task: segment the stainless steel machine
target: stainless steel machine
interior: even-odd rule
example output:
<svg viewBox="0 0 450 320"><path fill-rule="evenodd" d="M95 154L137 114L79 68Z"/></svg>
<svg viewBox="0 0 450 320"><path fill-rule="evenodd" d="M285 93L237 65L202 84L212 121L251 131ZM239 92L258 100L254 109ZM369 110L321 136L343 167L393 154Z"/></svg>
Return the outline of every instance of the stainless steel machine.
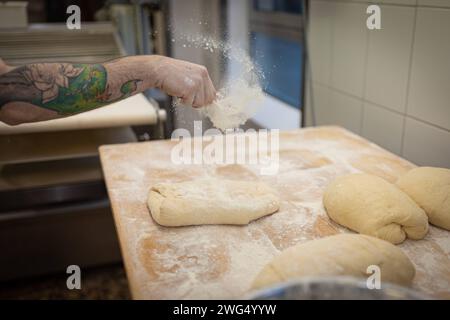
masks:
<svg viewBox="0 0 450 320"><path fill-rule="evenodd" d="M140 94L106 107L72 117L39 123L26 124L11 127L0 123L0 252L0 281L57 272L64 273L68 265L74 264L84 267L122 261L98 157L98 147L105 144L135 142L163 135L166 112L160 108L158 102L147 95ZM117 31L117 26L109 22L101 23L84 23L81 30L67 30L64 24L36 24L23 28L0 30L0 55L7 64L16 65L38 61L64 61L90 63L108 60L127 54Z"/></svg>

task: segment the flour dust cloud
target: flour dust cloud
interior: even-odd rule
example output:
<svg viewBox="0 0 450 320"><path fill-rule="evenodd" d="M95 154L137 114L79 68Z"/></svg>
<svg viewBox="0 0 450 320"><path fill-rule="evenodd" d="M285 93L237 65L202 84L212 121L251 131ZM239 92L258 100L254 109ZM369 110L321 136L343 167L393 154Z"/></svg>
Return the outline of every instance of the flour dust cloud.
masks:
<svg viewBox="0 0 450 320"><path fill-rule="evenodd" d="M199 113L209 118L214 126L223 131L236 128L242 125L257 112L264 96L261 86L261 80L265 78L262 72L252 61L247 52L240 48L233 46L229 43L221 42L209 37L199 36L183 36L179 40L183 42L183 47L198 48L211 52L219 52L223 57L226 62L231 62L237 66L236 71L232 75L228 74L223 84L218 90L217 99L210 105L197 109ZM174 103L178 104L181 102L177 101Z"/></svg>

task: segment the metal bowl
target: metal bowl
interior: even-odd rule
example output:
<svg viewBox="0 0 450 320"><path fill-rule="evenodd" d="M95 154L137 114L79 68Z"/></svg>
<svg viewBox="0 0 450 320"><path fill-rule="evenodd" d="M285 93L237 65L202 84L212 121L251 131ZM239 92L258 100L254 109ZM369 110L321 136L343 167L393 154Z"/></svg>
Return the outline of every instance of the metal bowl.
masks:
<svg viewBox="0 0 450 320"><path fill-rule="evenodd" d="M380 289L368 289L365 280L351 277L306 277L301 279L287 282L252 293L248 298L252 300L411 300L421 300L428 298L420 293L411 289L388 283L382 283Z"/></svg>

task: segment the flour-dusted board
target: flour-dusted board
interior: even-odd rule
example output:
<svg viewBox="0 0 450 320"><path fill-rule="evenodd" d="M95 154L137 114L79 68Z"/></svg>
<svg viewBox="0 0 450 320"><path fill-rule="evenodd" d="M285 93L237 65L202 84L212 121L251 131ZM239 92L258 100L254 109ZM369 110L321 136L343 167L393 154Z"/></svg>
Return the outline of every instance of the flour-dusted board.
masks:
<svg viewBox="0 0 450 320"><path fill-rule="evenodd" d="M330 221L322 205L322 192L329 182L339 175L355 172L364 172L377 175L393 183L400 176L415 166L411 163L344 129L337 127L318 127L280 132L280 166L278 174L270 176L261 176L259 165L188 165L172 164L171 151L177 142L168 140L104 146L100 148L101 159L130 287L133 297L137 299L202 299L239 298L247 294L252 281L261 268L282 250L299 243L343 232L352 232ZM152 219L146 205L148 191L155 183L184 181L207 176L264 181L279 191L282 205L279 212L253 222L246 226L197 226L170 228L158 226ZM429 233L422 241L407 240L400 246L415 264L417 272L414 282L414 288L434 297L450 298L450 232L431 226Z"/></svg>

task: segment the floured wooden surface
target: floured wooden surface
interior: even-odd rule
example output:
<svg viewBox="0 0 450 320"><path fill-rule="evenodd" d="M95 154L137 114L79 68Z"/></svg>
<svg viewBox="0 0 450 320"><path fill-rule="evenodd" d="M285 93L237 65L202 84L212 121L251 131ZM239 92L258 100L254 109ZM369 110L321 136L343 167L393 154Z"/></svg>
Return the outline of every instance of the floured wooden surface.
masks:
<svg viewBox="0 0 450 320"><path fill-rule="evenodd" d="M298 243L342 232L350 232L329 220L322 206L322 192L326 185L337 176L352 172L363 172L375 174L393 183L400 175L411 169L414 165L339 127L318 127L280 133L280 168L277 176L259 176L260 168L256 165L175 165L170 160L171 149L177 142L161 141L104 146L100 150L101 158L131 290L134 298L145 299L162 299L239 298L246 294L254 278L263 266L282 250ZM257 179L266 182L280 192L281 208L279 212L251 223L247 226L201 226L170 228L160 227L152 219L146 206L148 191L153 184L161 182L183 181L206 176L223 177L230 179ZM407 240L400 246L416 265L417 273L413 287L434 297L450 298L450 232L431 226L426 239L418 241Z"/></svg>

